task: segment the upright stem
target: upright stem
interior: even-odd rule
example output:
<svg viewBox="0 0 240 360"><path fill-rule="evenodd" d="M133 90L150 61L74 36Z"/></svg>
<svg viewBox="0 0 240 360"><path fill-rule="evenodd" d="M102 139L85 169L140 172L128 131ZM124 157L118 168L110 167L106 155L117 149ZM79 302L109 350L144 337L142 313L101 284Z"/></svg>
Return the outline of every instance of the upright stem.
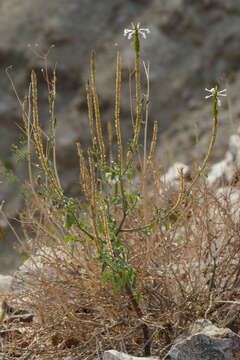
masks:
<svg viewBox="0 0 240 360"><path fill-rule="evenodd" d="M135 65L135 69L136 89L136 119L134 135L133 144L134 151L137 145L139 136L141 120L141 99L140 101L141 96L140 83L140 74L139 57L139 53L140 52L136 51Z"/></svg>
<svg viewBox="0 0 240 360"><path fill-rule="evenodd" d="M140 307L135 298L131 287L129 283L127 282L125 286L126 291L128 296L130 300L139 319L143 318L143 314ZM149 330L146 324L142 324L142 326L144 337L144 355L146 356L150 356L151 354L151 344Z"/></svg>
<svg viewBox="0 0 240 360"><path fill-rule="evenodd" d="M207 154L203 162L202 166L196 175L191 184L186 190L185 193L188 194L189 194L191 190L198 180L199 178L202 174L207 164L213 149L215 142L217 130L218 118L218 113L217 104L218 100L217 95L217 90L214 95L213 110L213 124L211 141L209 147Z"/></svg>

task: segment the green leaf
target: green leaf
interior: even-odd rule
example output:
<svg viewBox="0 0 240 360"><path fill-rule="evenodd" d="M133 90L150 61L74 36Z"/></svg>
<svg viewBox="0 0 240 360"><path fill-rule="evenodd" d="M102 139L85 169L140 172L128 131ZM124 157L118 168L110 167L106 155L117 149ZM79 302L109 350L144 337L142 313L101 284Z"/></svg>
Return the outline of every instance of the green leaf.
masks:
<svg viewBox="0 0 240 360"><path fill-rule="evenodd" d="M116 293L119 288L119 280L115 275L113 279L113 284L114 292Z"/></svg>
<svg viewBox="0 0 240 360"><path fill-rule="evenodd" d="M29 257L26 255L22 255L21 258L21 263L23 264Z"/></svg>
<svg viewBox="0 0 240 360"><path fill-rule="evenodd" d="M131 278L132 277L134 273L133 268L130 268L129 271L129 278Z"/></svg>
<svg viewBox="0 0 240 360"><path fill-rule="evenodd" d="M136 287L137 277L136 279L136 275L135 273L133 279L132 284L132 288L135 289Z"/></svg>
<svg viewBox="0 0 240 360"><path fill-rule="evenodd" d="M107 266L107 262L105 260L102 265L102 273L103 273Z"/></svg>
<svg viewBox="0 0 240 360"><path fill-rule="evenodd" d="M105 281L111 278L112 276L112 272L107 272L103 274L102 279L103 283L107 282Z"/></svg>
<svg viewBox="0 0 240 360"><path fill-rule="evenodd" d="M66 219L66 228L69 230L74 222L74 219L72 215L68 213L67 212Z"/></svg>
<svg viewBox="0 0 240 360"><path fill-rule="evenodd" d="M140 304L141 298L141 294L139 293L137 293L137 303Z"/></svg>
<svg viewBox="0 0 240 360"><path fill-rule="evenodd" d="M71 239L72 238L68 235L64 238L64 242L67 244Z"/></svg>
<svg viewBox="0 0 240 360"><path fill-rule="evenodd" d="M121 242L119 238L117 238L116 244L116 248L119 248L121 244Z"/></svg>
<svg viewBox="0 0 240 360"><path fill-rule="evenodd" d="M165 229L168 230L169 229L169 225L167 221L165 219L163 222L164 226L165 224Z"/></svg>

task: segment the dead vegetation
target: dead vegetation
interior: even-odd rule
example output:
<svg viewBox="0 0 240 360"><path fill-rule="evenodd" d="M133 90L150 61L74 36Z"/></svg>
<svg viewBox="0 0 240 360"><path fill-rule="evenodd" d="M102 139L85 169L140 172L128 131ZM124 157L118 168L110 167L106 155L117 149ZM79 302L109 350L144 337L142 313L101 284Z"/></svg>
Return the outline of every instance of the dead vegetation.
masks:
<svg viewBox="0 0 240 360"><path fill-rule="evenodd" d="M91 63L91 83L87 82L86 88L92 137L92 148L85 153L77 143L80 165L82 194L85 198L73 199L64 194L57 171L56 160L54 111L56 76L45 75L49 90L50 124L49 134L45 134L39 125L37 97L37 76L32 72L30 94L22 103L24 130L27 140L27 157L29 173L29 183L25 185L26 210L21 214L21 222L25 237L24 242L19 238L20 245L28 258L18 271L13 287L15 291L7 296L8 313L0 327L1 352L4 359L63 359L67 356L77 359L91 360L101 358L104 351L112 348L136 355L157 355L162 358L176 338L196 319L206 318L221 326L228 326L235 331L239 331L239 320L238 309L240 264L239 211L232 203L231 193L225 192L220 196L217 189L208 188L204 179L200 178L212 150L216 134L217 112L217 92L214 99L213 130L209 150L201 168L195 174L188 185L184 185L183 173L180 169L179 191L164 193L159 174L161 171L152 160L157 130L155 125L148 156L144 145L144 160L139 159L138 139L141 128L141 116L139 54L136 50L136 120L134 124L133 137L127 152L122 149L119 114L121 74L120 54L118 50L117 57L115 112L115 139L118 145L117 159L108 158L101 128L101 121L95 79L95 58L93 53ZM35 163L41 171L36 174L31 170ZM233 192L238 192L238 184L234 184ZM138 163L141 171L135 171ZM141 180L136 183L136 174ZM1 215L5 216L2 208Z"/></svg>

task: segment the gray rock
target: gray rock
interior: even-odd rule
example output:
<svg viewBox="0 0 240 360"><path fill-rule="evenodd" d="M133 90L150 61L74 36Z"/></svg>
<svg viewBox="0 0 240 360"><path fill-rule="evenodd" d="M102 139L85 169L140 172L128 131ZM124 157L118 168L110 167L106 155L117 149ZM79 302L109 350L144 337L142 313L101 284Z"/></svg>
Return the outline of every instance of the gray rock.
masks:
<svg viewBox="0 0 240 360"><path fill-rule="evenodd" d="M240 357L240 337L229 329L227 328L219 328L212 324L210 321L202 319L195 322L190 328L187 333L184 334L179 337L168 353L164 358L164 360L238 360Z"/></svg>

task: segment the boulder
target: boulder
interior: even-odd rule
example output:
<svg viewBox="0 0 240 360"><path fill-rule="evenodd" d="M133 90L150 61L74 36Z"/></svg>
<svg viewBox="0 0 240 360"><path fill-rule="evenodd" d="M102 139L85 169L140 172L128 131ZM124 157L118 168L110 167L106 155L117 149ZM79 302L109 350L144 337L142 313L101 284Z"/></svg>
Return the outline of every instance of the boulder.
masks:
<svg viewBox="0 0 240 360"><path fill-rule="evenodd" d="M209 320L203 319L199 319L190 327L188 331L175 340L174 344L168 353L164 358L164 360L232 360L238 360L240 357L240 337L229 329L227 328L219 328L211 323Z"/></svg>

